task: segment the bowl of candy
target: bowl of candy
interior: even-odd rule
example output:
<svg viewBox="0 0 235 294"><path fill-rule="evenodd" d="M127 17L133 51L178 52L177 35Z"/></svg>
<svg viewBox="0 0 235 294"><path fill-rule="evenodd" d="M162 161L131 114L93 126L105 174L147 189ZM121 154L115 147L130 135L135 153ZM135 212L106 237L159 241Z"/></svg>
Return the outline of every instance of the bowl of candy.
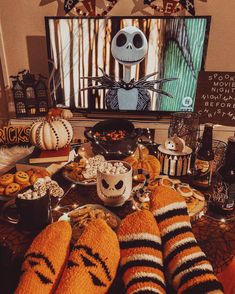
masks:
<svg viewBox="0 0 235 294"><path fill-rule="evenodd" d="M137 141L139 136L139 132L130 121L122 119L111 119L102 121L93 126L90 130L85 130L84 134L87 139L91 144L92 148L94 154L99 154L103 155L107 159L122 159L130 155L136 150L137 146Z"/></svg>

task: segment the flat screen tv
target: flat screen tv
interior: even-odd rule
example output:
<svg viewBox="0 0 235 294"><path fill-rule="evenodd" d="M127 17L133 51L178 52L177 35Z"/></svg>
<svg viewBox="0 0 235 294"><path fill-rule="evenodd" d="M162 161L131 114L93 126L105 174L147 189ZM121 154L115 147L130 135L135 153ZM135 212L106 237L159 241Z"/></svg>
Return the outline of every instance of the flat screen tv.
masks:
<svg viewBox="0 0 235 294"><path fill-rule="evenodd" d="M80 112L87 114L110 116L116 114L134 115L140 118L151 116L168 115L173 112L194 110L195 96L199 71L204 70L210 23L210 17L206 16L190 17L183 17L129 16L127 17L45 17L48 48L50 79L50 92L53 103Z"/></svg>

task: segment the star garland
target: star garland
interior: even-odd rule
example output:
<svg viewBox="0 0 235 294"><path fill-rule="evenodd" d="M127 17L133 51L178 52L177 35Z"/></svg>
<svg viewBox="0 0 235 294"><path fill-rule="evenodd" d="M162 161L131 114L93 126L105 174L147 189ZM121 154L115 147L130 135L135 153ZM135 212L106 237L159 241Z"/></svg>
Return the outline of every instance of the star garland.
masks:
<svg viewBox="0 0 235 294"><path fill-rule="evenodd" d="M194 0L163 0L163 6L158 5L153 3L157 0L144 0L143 3L144 5L148 5L154 10L159 13L166 15L170 16L169 15L177 13L181 11L182 9L182 8L187 10L191 15L195 15L195 11Z"/></svg>
<svg viewBox="0 0 235 294"><path fill-rule="evenodd" d="M117 4L118 0L103 0L102 7L102 12L98 13L97 14L96 7L96 0L64 0L64 9L66 14L68 13L72 13L79 16L106 16L113 8L116 4Z"/></svg>
<svg viewBox="0 0 235 294"><path fill-rule="evenodd" d="M182 6L180 5L179 0L163 0L163 6L153 3L157 0L144 0L144 4L147 5L148 5L154 10L159 13L163 14L164 15L170 16L172 14L178 13L182 10Z"/></svg>

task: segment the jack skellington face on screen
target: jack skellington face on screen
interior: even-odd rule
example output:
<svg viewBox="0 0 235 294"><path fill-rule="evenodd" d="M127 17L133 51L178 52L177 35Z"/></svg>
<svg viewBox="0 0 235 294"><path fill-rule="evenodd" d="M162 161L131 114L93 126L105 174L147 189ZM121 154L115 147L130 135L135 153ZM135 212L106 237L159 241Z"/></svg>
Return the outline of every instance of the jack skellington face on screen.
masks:
<svg viewBox="0 0 235 294"><path fill-rule="evenodd" d="M128 26L120 30L114 37L112 41L111 49L113 57L120 63L124 65L135 65L141 62L144 58L147 53L148 47L148 45L146 37L142 31L136 27L132 26Z"/></svg>

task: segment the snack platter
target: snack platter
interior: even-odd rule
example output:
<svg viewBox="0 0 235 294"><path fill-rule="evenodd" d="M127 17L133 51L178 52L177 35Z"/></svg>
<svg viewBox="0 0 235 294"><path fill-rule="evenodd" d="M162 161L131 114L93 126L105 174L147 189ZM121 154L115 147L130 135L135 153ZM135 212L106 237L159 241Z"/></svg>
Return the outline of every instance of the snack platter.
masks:
<svg viewBox="0 0 235 294"><path fill-rule="evenodd" d="M31 169L27 171L18 171L14 173L9 173L3 174L0 178L0 200L4 201L8 201L15 197L22 189L24 189L29 186L34 184L38 178L42 178L46 176L49 176L49 173L45 170L44 170Z"/></svg>
<svg viewBox="0 0 235 294"><path fill-rule="evenodd" d="M72 226L73 230L73 241L77 240L85 228L89 223L91 221L94 219L98 219L99 218L104 219L111 228L115 231L120 223L121 220L113 213L109 210L104 207L104 206L96 204L88 204L83 206L82 206L75 209L67 213L62 215L58 220L59 221L64 220L70 222Z"/></svg>
<svg viewBox="0 0 235 294"><path fill-rule="evenodd" d="M195 220L199 218L200 218L201 214L204 210L206 206L206 203L204 195L199 191L191 187L189 184L181 182L179 179L171 178L170 178L166 176L163 176L158 179L158 184L162 186L165 186L177 191L180 195L184 198L187 205L188 213L191 219L191 220Z"/></svg>
<svg viewBox="0 0 235 294"><path fill-rule="evenodd" d="M132 197L133 207L138 210L145 209L149 210L150 195L153 190L158 186L164 186L172 189L178 192L178 194L182 196L186 202L188 213L190 217L191 221L194 221L201 217L206 208L206 203L204 195L199 191L190 187L190 185L186 183L182 183L179 179L171 178L165 175L160 175L154 180L149 183L146 191L147 192L140 196L135 192L139 189L138 184L133 190L134 193Z"/></svg>
<svg viewBox="0 0 235 294"><path fill-rule="evenodd" d="M101 155L97 155L93 157L90 157L89 159L83 158L82 158L77 162L72 162L68 164L64 167L63 176L68 180L76 184L85 185L96 185L96 182L97 168L105 162L105 158Z"/></svg>
<svg viewBox="0 0 235 294"><path fill-rule="evenodd" d="M76 184L85 185L96 185L97 179L97 171L99 170L103 172L112 173L116 171L119 173L123 173L126 172L126 167L121 163L115 163L114 166L109 162L105 160L105 158L101 155L96 155L87 159L86 158L82 158L77 162L71 162L67 164L64 168L63 175L66 179Z"/></svg>

